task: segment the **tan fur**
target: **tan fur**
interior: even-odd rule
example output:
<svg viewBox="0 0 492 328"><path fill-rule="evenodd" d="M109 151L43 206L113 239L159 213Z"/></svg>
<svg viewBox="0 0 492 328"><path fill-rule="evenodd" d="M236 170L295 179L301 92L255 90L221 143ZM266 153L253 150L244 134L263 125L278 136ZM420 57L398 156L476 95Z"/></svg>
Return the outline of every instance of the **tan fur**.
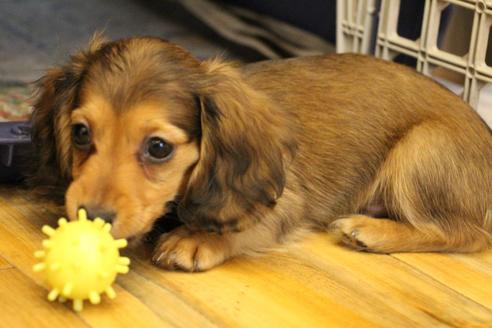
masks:
<svg viewBox="0 0 492 328"><path fill-rule="evenodd" d="M89 51L75 56L68 65L50 72L40 83L40 92L33 119L39 164L35 177L55 171L45 183L63 190L67 184L66 205L68 215L73 218L78 207L91 203L117 212L113 233L119 237L140 237L151 229L155 220L170 210L169 202L177 203L177 215L186 225L162 236L155 249L154 263L165 268L192 271L206 270L234 256L257 253L282 244L307 230L331 228L344 244L360 250L380 252L429 251L479 251L491 245L492 141L490 131L476 113L456 96L429 79L399 65L357 55L338 55L263 62L240 67L218 60L200 62L178 47L156 38L133 38L110 43L94 42ZM176 153L171 160L162 164L141 163L137 155L145 139L156 134L175 144ZM93 132L94 151L82 152L71 147L69 126L79 121L88 124Z"/></svg>

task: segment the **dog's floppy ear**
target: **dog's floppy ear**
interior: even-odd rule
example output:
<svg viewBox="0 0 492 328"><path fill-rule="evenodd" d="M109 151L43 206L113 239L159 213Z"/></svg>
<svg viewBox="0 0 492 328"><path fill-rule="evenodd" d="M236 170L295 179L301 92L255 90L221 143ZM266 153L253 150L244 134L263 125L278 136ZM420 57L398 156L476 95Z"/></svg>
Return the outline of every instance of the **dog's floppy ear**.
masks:
<svg viewBox="0 0 492 328"><path fill-rule="evenodd" d="M287 113L278 108L268 97L243 81L238 70L227 64L215 61L201 63L206 69L205 78L201 80L197 102L201 112L201 127L200 158L192 173L185 193L178 207L178 214L181 220L190 226L211 231L223 232L228 231L239 231L261 219L267 211L274 207L277 199L283 192L286 176L286 167L294 154L296 149L295 134L291 127L292 123Z"/></svg>
<svg viewBox="0 0 492 328"><path fill-rule="evenodd" d="M33 149L31 162L35 166L29 170L30 183L38 187L46 187L50 193L57 190L63 193L63 189L70 180L71 156L71 139L70 117L72 109L77 106L79 88L92 54L98 50L103 44L103 37L97 33L90 43L89 49L72 56L68 64L49 70L37 83L37 93L31 118Z"/></svg>

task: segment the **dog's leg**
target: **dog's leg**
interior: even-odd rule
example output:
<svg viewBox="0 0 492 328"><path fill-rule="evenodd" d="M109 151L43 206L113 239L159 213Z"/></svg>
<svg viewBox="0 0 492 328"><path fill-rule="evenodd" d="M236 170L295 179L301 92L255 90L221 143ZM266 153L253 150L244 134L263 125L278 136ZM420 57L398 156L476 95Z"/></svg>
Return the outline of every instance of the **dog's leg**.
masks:
<svg viewBox="0 0 492 328"><path fill-rule="evenodd" d="M180 227L161 237L156 246L152 260L155 265L170 270L195 271L204 271L216 266L235 256L253 254L263 252L289 240L298 238L306 229L301 228L307 223L298 219L302 218L302 201L298 194L290 190L286 189L275 208L260 221L253 226L241 232L216 233L197 231L192 231L185 226Z"/></svg>
<svg viewBox="0 0 492 328"><path fill-rule="evenodd" d="M404 252L450 251L470 252L480 250L487 246L487 241L485 237L467 241L460 239L458 230L455 234L447 234L435 226L419 227L419 230L407 223L399 222L394 220L374 218L362 215L356 215L339 219L334 221L331 226L332 230L336 233L342 243L357 250L363 251L383 253Z"/></svg>
<svg viewBox="0 0 492 328"><path fill-rule="evenodd" d="M467 135L474 132L460 129L451 129L439 122L433 121L416 126L403 137L393 148L383 164L372 188L368 193L368 200L376 197L382 200L387 211L395 220L373 218L366 216L356 215L334 221L332 226L346 244L358 249L377 252L407 252L444 251L469 252L483 250L492 244L492 214L489 208L490 203L492 172L489 161L492 157L492 148L487 140L477 140L475 145L467 139Z"/></svg>
<svg viewBox="0 0 492 328"><path fill-rule="evenodd" d="M388 219L374 218L363 215L355 215L336 220L331 224L331 228L337 235L342 243L357 250L374 252L387 253L402 251L422 250L426 249L430 250L436 246L441 248L444 241L440 238L431 238L413 228L409 225L398 222Z"/></svg>
<svg viewBox="0 0 492 328"><path fill-rule="evenodd" d="M152 262L156 265L168 270L197 271L202 271L207 270L220 264L232 257L240 255L264 251L279 243L278 236L278 230L270 225L267 226L260 223L249 229L241 232L220 234L216 233L192 231L184 226L178 228L167 234L161 236L154 251Z"/></svg>
<svg viewBox="0 0 492 328"><path fill-rule="evenodd" d="M222 234L202 232L192 232L187 227L183 226L161 236L158 241L152 258L152 262L159 267L169 270L196 271L202 271L213 267L223 262L233 255L232 243L235 238L232 234Z"/></svg>

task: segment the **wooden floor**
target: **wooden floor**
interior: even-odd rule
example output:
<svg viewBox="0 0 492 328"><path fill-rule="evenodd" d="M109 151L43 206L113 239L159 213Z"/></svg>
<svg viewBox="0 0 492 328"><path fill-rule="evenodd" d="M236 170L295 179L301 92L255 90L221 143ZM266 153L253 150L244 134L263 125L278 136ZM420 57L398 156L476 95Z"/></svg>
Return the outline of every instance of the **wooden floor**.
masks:
<svg viewBox="0 0 492 328"><path fill-rule="evenodd" d="M38 248L43 237L40 229L43 224L54 225L60 213L44 204L33 201L28 193L10 188L0 188L0 327L164 327L168 326L191 327L380 327L492 327L492 252L472 255L417 254L377 255L354 252L335 245L326 234L318 234L282 253L271 254L260 258L239 258L209 272L194 274L167 272L154 268L147 259L131 254L132 264L130 273L119 277L115 288L118 295L114 301L105 300L98 306L87 305L82 313L76 314L67 305L47 302L42 279L30 269L35 261L31 253Z"/></svg>

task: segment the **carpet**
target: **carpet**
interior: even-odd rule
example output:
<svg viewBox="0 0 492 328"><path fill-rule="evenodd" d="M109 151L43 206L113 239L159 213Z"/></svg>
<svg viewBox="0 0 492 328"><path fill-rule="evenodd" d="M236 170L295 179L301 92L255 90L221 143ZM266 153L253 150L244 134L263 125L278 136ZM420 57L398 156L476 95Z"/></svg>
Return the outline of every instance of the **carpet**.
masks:
<svg viewBox="0 0 492 328"><path fill-rule="evenodd" d="M0 85L0 121L18 121L27 120L31 111L32 88L27 85Z"/></svg>

